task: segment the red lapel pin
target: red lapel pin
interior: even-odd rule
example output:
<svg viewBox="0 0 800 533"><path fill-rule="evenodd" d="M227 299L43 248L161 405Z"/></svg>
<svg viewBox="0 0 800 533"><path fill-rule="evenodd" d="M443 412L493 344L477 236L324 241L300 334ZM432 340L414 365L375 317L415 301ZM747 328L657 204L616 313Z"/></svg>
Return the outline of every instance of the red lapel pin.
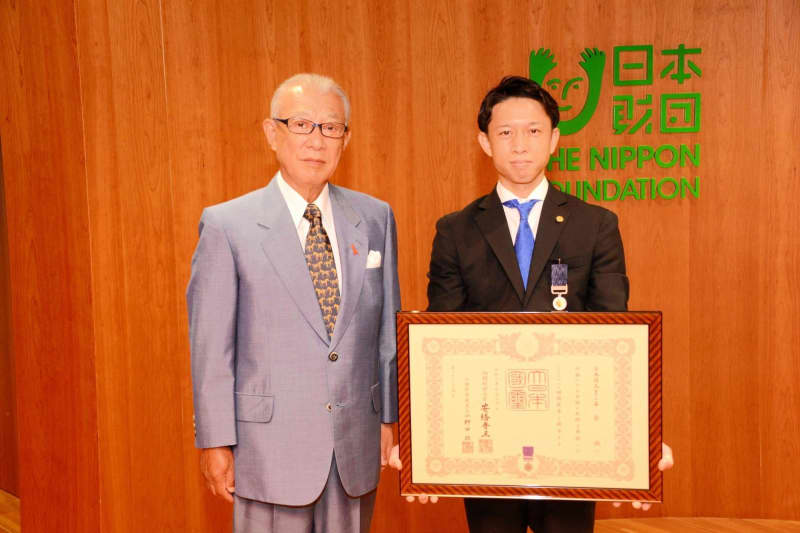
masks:
<svg viewBox="0 0 800 533"><path fill-rule="evenodd" d="M352 252L353 250L353 255L358 255L358 252L354 244L351 244Z"/></svg>

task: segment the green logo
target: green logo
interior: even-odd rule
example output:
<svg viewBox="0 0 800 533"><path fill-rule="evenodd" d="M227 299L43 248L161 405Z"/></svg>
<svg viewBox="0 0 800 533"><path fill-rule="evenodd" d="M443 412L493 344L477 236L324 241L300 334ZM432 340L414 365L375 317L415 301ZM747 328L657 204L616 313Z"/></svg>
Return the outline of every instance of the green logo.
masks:
<svg viewBox="0 0 800 533"><path fill-rule="evenodd" d="M654 86L654 52L653 45L615 46L613 53L614 87ZM659 133L690 133L700 131L701 97L699 93L669 93L660 94L659 105ZM653 132L654 94L648 94L636 99L632 94L613 94L612 98L613 104L613 126L614 134L635 134L641 130L648 135ZM687 56L702 54L701 48L687 48L681 43L677 48L660 50L666 64L660 72L659 79L675 80L679 86L694 76L701 78L702 72L699 66Z"/></svg>
<svg viewBox="0 0 800 533"><path fill-rule="evenodd" d="M703 72L698 63L702 48L689 48L684 44L658 49L652 44L614 46L611 57L613 62L613 81L605 96L612 104L611 117L598 117L595 122L614 136L620 136L620 142L602 146L570 146L565 141L550 158L547 171L555 169L562 173L562 181L551 180L552 184L561 190L584 199L591 198L601 201L700 198L700 178L696 173L700 166L700 144L685 134L699 133L701 126L701 92ZM571 77L560 78L553 75L556 66L555 55L550 49L540 48L529 53L529 77L548 89L558 101L562 118L559 128L563 137L582 130L592 121L602 93L606 54L597 48L584 48L578 64L583 73L575 70ZM651 136L656 129L660 135L683 134L679 143L656 144ZM629 176L617 177L620 170L630 172ZM564 180L568 173L581 176ZM614 175L604 175L604 171L616 171Z"/></svg>
<svg viewBox="0 0 800 533"><path fill-rule="evenodd" d="M561 113L569 111L574 107L570 102L569 96L570 90L574 88L573 95L580 90L582 84L586 85L585 98L581 111L575 117L560 122L559 129L562 135L569 135L581 130L590 120L594 114L600 97L606 54L596 48L591 49L587 48L580 54L582 60L578 64L584 72L585 76L571 77L564 82L559 78L550 78L545 81L545 77L557 66L555 62L553 53L548 49L541 48L536 51L531 51L529 61L529 75L532 80L558 94L560 88L560 102L564 105L558 106Z"/></svg>

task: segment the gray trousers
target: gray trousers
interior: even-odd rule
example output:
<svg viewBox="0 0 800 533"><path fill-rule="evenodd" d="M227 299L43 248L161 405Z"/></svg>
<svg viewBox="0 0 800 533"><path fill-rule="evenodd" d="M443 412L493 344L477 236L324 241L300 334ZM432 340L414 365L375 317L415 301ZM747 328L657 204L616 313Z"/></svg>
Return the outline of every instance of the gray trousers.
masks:
<svg viewBox="0 0 800 533"><path fill-rule="evenodd" d="M233 533L368 533L375 502L376 490L356 498L348 496L343 489L334 457L331 462L331 468L327 482L319 498L314 502L306 506L292 507L273 504L242 498L234 494Z"/></svg>

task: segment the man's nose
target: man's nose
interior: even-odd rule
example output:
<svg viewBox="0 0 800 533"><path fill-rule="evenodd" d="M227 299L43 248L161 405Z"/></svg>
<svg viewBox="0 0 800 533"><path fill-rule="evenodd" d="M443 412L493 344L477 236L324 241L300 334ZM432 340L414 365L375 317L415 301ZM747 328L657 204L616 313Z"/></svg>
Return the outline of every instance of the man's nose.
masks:
<svg viewBox="0 0 800 533"><path fill-rule="evenodd" d="M309 145L316 147L322 147L324 143L324 137L322 134L321 125L315 125L312 130L308 135L309 139L308 141Z"/></svg>

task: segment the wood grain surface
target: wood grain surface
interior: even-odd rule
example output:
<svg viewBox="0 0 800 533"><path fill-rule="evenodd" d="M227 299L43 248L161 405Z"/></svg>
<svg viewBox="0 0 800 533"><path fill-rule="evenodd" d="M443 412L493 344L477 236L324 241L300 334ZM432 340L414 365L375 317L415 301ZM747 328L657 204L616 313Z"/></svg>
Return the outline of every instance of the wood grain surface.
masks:
<svg viewBox="0 0 800 533"><path fill-rule="evenodd" d="M11 296L12 352L14 356L16 387L20 500L32 502L21 506L26 531L54 531L90 533L99 530L98 412L96 386L90 231L82 124L82 108L74 10L69 2L41 3L2 2L0 32L2 54L2 139Z"/></svg>
<svg viewBox="0 0 800 533"><path fill-rule="evenodd" d="M11 337L11 292L9 273L8 236L6 220L5 198L3 183L2 158L0 155L0 459L0 490L12 494L19 494L18 483L17 431L16 416L16 392ZM2 144L0 138L0 149Z"/></svg>
<svg viewBox="0 0 800 533"><path fill-rule="evenodd" d="M0 533L20 533L21 529L20 516L20 503L18 498L7 492L0 490Z"/></svg>
<svg viewBox="0 0 800 533"><path fill-rule="evenodd" d="M18 409L19 479L23 521L31 531L136 531L154 523L163 531L222 532L230 525L230 508L210 497L201 484L194 447L184 295L201 209L265 185L277 166L260 129L275 85L295 72L316 71L332 76L348 91L353 105L352 140L332 181L390 201L397 217L403 309L423 309L435 220L491 190L497 174L476 143L476 116L482 95L505 74L527 74L530 50L552 47L565 76L577 68L578 52L589 45L607 51L624 44L701 47L702 78L691 82L704 96L700 134L652 134L647 144L701 143L700 169L675 170L701 176L701 198L606 202L619 216L631 282L630 308L663 311L663 430L675 453L676 467L664 475L664 503L646 515L800 519L800 492L794 489L800 441L797 342L800 333L798 184L800 117L797 104L800 5L794 0L568 0L557 4L540 0L482 1L269 1L81 0L41 3L0 1L0 119L8 241L11 335ZM408 505L398 497L398 474L383 472L373 532L466 530L460 501ZM589 127L561 141L563 146L642 144L643 136L617 135ZM646 516L637 510L600 505L598 517ZM600 100L595 116L609 124L614 105L608 94ZM574 179L576 175L557 168L547 174L555 180ZM602 177L621 179L631 171L609 169ZM609 65L603 83L612 84Z"/></svg>
<svg viewBox="0 0 800 533"><path fill-rule="evenodd" d="M717 533L785 533L800 532L800 522L784 520L748 519L716 518L643 518L639 519L613 519L597 520L594 533Z"/></svg>

